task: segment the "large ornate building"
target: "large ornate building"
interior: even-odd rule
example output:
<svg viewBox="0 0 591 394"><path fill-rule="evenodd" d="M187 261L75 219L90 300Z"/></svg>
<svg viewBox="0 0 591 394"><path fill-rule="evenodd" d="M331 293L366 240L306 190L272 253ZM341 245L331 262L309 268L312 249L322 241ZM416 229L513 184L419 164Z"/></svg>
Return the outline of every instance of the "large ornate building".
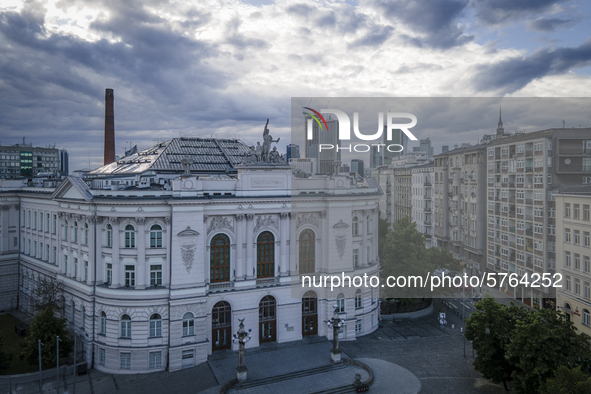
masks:
<svg viewBox="0 0 591 394"><path fill-rule="evenodd" d="M69 177L59 184L33 187L16 180L1 181L0 270L4 279L0 310L14 308L31 311L33 291L41 277L56 278L64 283L66 301L64 311L72 331L78 333L88 365L108 373L136 373L168 369L172 371L204 362L212 352L235 347L230 338L237 331L239 318L244 318L246 328L252 330L252 339L246 347L255 347L264 342L288 342L310 335L332 336L323 321L330 319L335 303L347 323L341 335L345 341L374 331L378 325L378 289L344 289L335 294L324 288L302 288L301 276L343 272L347 275L377 275L377 215L380 190L373 178L360 181L344 176L293 178L291 169L275 160L255 157L249 148L237 140L178 138L160 144L90 172L85 179Z"/></svg>

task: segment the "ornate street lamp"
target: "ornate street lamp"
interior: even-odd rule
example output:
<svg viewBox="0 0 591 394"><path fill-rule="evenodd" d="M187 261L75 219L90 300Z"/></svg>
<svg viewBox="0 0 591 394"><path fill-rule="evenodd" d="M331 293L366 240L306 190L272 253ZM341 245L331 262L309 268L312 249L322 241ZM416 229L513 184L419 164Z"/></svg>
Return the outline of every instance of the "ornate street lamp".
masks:
<svg viewBox="0 0 591 394"><path fill-rule="evenodd" d="M338 336L340 329L346 324L339 316L339 307L336 303L333 307L334 307L333 317L329 321L325 321L328 327L333 329L333 348L331 351L331 360L333 364L338 364L342 362L341 357L341 352L339 348L339 341Z"/></svg>
<svg viewBox="0 0 591 394"><path fill-rule="evenodd" d="M237 333L233 335L233 342L239 345L239 364L237 368L237 378L239 382L246 381L247 377L247 368L244 364L245 352L245 344L250 341L251 337L251 329L247 332L245 331L243 321L244 323L245 318L240 318L242 319L238 319L240 323Z"/></svg>

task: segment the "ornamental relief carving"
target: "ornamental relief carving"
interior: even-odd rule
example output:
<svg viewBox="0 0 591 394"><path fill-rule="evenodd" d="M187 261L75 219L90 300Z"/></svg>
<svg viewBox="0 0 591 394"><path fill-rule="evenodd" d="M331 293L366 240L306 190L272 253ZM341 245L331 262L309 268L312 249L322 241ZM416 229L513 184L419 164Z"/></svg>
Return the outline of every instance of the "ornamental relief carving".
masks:
<svg viewBox="0 0 591 394"><path fill-rule="evenodd" d="M343 256L346 246L347 237L350 232L349 229L349 225L340 220L338 223L333 226L333 228L335 235L335 242L338 254L341 260Z"/></svg>
<svg viewBox="0 0 591 394"><path fill-rule="evenodd" d="M230 232L234 232L233 226L228 217L219 216L215 216L211 221L208 227L208 234L209 234L214 231L218 231L225 228L229 230Z"/></svg>
<svg viewBox="0 0 591 394"><path fill-rule="evenodd" d="M318 228L319 227L319 223L320 217L318 213L300 213L297 217L297 227L295 228L298 228L305 224L311 224Z"/></svg>
<svg viewBox="0 0 591 394"><path fill-rule="evenodd" d="M195 260L197 242L197 238L199 235L198 231L192 230L188 225L187 228L176 235L179 237L181 252L181 258L186 269L189 274Z"/></svg>
<svg viewBox="0 0 591 394"><path fill-rule="evenodd" d="M266 217L262 215L258 215L257 218L255 227L253 231L256 234L258 230L264 227L272 227L278 230L278 224L277 220L270 215L266 215L268 216Z"/></svg>

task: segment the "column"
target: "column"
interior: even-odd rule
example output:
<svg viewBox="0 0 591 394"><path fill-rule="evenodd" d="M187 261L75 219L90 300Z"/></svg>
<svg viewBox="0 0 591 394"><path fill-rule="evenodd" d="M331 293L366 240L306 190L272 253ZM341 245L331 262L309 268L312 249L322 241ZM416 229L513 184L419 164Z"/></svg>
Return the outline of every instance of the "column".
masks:
<svg viewBox="0 0 591 394"><path fill-rule="evenodd" d="M146 276L147 278L149 268L145 258L146 244L146 239L145 218L141 217L136 218L137 230L136 249L137 247L136 274L136 289L142 289L146 288L147 281Z"/></svg>
<svg viewBox="0 0 591 394"><path fill-rule="evenodd" d="M245 273L246 263L244 253L244 243L246 228L245 214L236 214L236 243L234 264L235 274L235 280L245 280Z"/></svg>
<svg viewBox="0 0 591 394"><path fill-rule="evenodd" d="M280 270L279 275L282 276L288 275L288 271L290 270L289 264L288 243L286 243L290 240L289 223L289 213L283 211L280 215L280 257L279 261L280 263Z"/></svg>
<svg viewBox="0 0 591 394"><path fill-rule="evenodd" d="M254 262L255 256L255 252L253 236L254 227L254 214L246 214L246 230L245 234L244 241L246 245L246 279L252 279L256 278L255 264Z"/></svg>
<svg viewBox="0 0 591 394"><path fill-rule="evenodd" d="M95 247L96 218L97 217L89 217L87 222L89 227L88 238L88 280L87 284L92 285L96 283L95 272L95 263L94 259L95 257L93 252Z"/></svg>
<svg viewBox="0 0 591 394"><path fill-rule="evenodd" d="M55 263L60 273L63 273L63 269L62 265L63 255L61 246L62 242L63 231L63 222L65 217L65 213L57 213L56 234L57 245L56 252L56 259ZM26 244L25 249L26 251Z"/></svg>
<svg viewBox="0 0 591 394"><path fill-rule="evenodd" d="M113 230L112 238L112 281L111 288L116 288L121 287L121 276L123 269L120 264L120 258L119 254L121 237L120 230L119 219L111 217L109 220L112 226L112 232Z"/></svg>

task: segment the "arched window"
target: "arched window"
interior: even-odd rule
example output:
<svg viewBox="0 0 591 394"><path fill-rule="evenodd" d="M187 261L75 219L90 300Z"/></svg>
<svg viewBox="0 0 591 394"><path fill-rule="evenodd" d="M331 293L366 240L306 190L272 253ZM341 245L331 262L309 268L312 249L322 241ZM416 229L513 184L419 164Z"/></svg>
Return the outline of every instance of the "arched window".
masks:
<svg viewBox="0 0 591 394"><path fill-rule="evenodd" d="M103 335L106 335L106 330L107 318L105 312L103 311L100 316L100 324L99 333Z"/></svg>
<svg viewBox="0 0 591 394"><path fill-rule="evenodd" d="M73 242L75 242L75 244L78 240L78 224L76 220L74 223L73 232L72 237L73 235Z"/></svg>
<svg viewBox="0 0 591 394"><path fill-rule="evenodd" d="M276 320L276 301L274 297L270 296L266 296L260 301L259 308L259 320L261 321Z"/></svg>
<svg viewBox="0 0 591 394"><path fill-rule="evenodd" d="M190 312L188 312L184 314L183 319L183 336L190 336L194 335L194 315Z"/></svg>
<svg viewBox="0 0 591 394"><path fill-rule="evenodd" d="M582 315L582 323L587 326L591 326L591 317L590 312L586 309L584 309Z"/></svg>
<svg viewBox="0 0 591 394"><path fill-rule="evenodd" d="M336 306L337 304L337 312L340 313L344 313L345 311L345 297L343 293L339 293L341 294L338 294L337 299Z"/></svg>
<svg viewBox="0 0 591 394"><path fill-rule="evenodd" d="M153 248L162 248L162 228L160 225L154 224L156 225L151 226L150 233L150 247Z"/></svg>
<svg viewBox="0 0 591 394"><path fill-rule="evenodd" d="M229 281L230 277L230 241L228 236L220 233L213 237L210 243L210 282L220 282Z"/></svg>
<svg viewBox="0 0 591 394"><path fill-rule="evenodd" d="M121 332L120 334L121 338L131 338L131 318L127 315L123 315L121 318Z"/></svg>
<svg viewBox="0 0 591 394"><path fill-rule="evenodd" d="M88 245L88 236L89 228L87 223L85 223L84 226L83 241L85 245Z"/></svg>
<svg viewBox="0 0 591 394"><path fill-rule="evenodd" d="M360 289L358 289L355 294L355 308L357 309L362 308L362 293Z"/></svg>
<svg viewBox="0 0 591 394"><path fill-rule="evenodd" d="M352 227L352 234L353 236L357 236L359 235L359 231L358 224L359 226L359 221L357 216L355 216L354 218L353 216Z"/></svg>
<svg viewBox="0 0 591 394"><path fill-rule="evenodd" d="M224 301L216 303L212 311L212 349L213 351L225 349L229 349L231 346L231 308L230 304Z"/></svg>
<svg viewBox="0 0 591 394"><path fill-rule="evenodd" d="M109 224L107 224L106 229L106 246L110 248L111 246L112 248L112 240L113 230L111 225Z"/></svg>
<svg viewBox="0 0 591 394"><path fill-rule="evenodd" d="M150 318L150 337L161 337L162 335L162 323L161 316L158 314L153 314Z"/></svg>
<svg viewBox="0 0 591 394"><path fill-rule="evenodd" d="M315 273L315 233L311 230L308 229L303 231L300 235L299 240L299 273Z"/></svg>
<svg viewBox="0 0 591 394"><path fill-rule="evenodd" d="M274 235L270 232L267 231L260 234L257 239L257 278L274 277L274 259L275 255L274 250Z"/></svg>
<svg viewBox="0 0 591 394"><path fill-rule="evenodd" d="M125 248L135 248L135 229L132 225L128 224L125 228Z"/></svg>

